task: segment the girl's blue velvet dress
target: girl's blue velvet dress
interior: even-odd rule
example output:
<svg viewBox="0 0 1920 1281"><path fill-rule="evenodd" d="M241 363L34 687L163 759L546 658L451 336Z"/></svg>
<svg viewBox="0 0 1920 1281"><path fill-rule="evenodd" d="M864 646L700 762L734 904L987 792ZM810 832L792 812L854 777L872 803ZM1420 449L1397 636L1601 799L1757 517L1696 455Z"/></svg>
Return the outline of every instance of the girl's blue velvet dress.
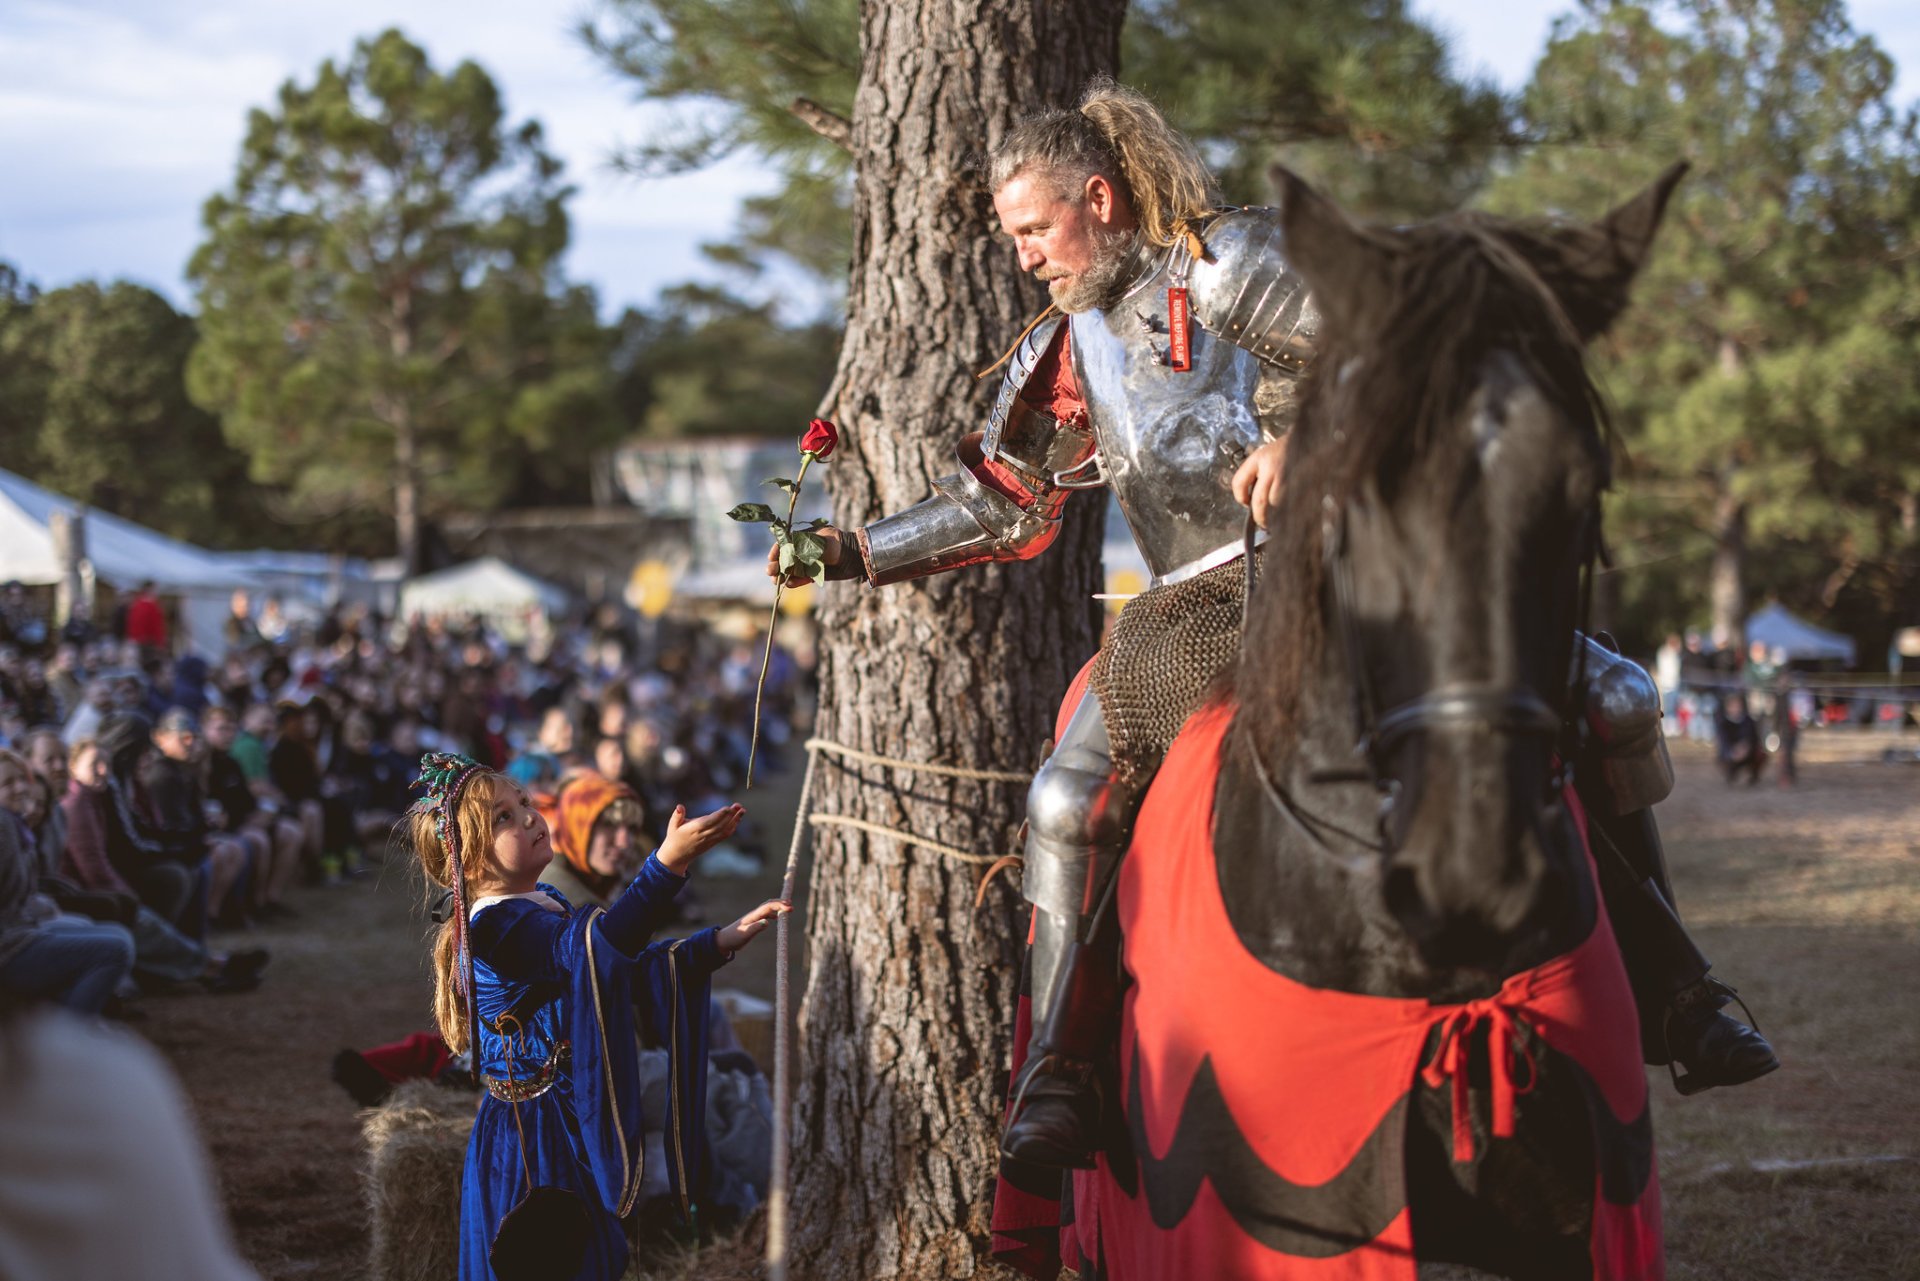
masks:
<svg viewBox="0 0 1920 1281"><path fill-rule="evenodd" d="M539 886L562 911L517 897L482 908L472 919L471 936L479 1020L477 1070L490 1083L481 1098L464 1170L461 1209L460 1281L495 1281L487 1253L500 1221L527 1192L521 1147L533 1185L565 1187L584 1198L594 1231L578 1281L618 1278L629 1256L619 1219L631 1210L641 1185L644 1153L638 1062L641 1035L669 1049L673 1067L666 1144L669 1182L684 1213L707 1179L703 1129L710 976L726 959L711 928L687 938L648 944L653 931L671 919L671 903L686 882L650 857L628 889L607 909L575 910L555 888ZM514 1104L497 1096L519 1093L517 1127Z"/></svg>

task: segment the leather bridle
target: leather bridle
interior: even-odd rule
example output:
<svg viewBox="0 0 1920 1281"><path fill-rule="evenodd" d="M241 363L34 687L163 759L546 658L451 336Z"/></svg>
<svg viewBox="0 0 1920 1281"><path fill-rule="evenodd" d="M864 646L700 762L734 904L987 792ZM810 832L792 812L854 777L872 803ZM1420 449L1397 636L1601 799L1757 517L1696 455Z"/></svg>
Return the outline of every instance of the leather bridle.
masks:
<svg viewBox="0 0 1920 1281"><path fill-rule="evenodd" d="M1324 586L1330 612L1329 629L1339 634L1353 696L1354 741L1351 765L1317 769L1308 776L1314 783L1367 782L1381 795L1377 847L1308 813L1280 786L1254 752L1260 778L1270 796L1296 825L1324 846L1312 829L1330 830L1385 854L1394 847L1391 818L1400 785L1386 767L1394 751L1407 738L1439 729L1468 728L1511 737L1538 737L1560 745L1561 768L1549 773L1547 801L1555 798L1566 783L1571 744L1559 740L1577 730L1576 708L1584 694L1586 655L1596 565L1605 559L1598 497L1582 516L1578 616L1569 657L1569 679L1557 705L1526 685L1459 682L1442 685L1383 709L1366 664L1347 545L1347 505L1323 497L1322 549Z"/></svg>

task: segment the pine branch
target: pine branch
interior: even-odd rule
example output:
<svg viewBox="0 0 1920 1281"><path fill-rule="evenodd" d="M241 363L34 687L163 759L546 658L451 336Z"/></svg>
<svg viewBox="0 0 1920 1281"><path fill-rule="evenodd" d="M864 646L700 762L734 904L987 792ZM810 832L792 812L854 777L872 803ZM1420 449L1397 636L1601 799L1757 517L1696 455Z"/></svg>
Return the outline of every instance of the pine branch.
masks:
<svg viewBox="0 0 1920 1281"><path fill-rule="evenodd" d="M851 150L851 121L806 97L796 97L789 107L789 111L823 138L845 150Z"/></svg>

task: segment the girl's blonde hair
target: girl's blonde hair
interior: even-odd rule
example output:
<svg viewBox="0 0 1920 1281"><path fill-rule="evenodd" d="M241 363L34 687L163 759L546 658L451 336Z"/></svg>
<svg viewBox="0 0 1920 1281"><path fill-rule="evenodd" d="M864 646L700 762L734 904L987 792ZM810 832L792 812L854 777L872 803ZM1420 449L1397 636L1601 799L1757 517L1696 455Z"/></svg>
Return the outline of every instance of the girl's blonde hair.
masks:
<svg viewBox="0 0 1920 1281"><path fill-rule="evenodd" d="M454 886L453 853L441 837L439 809L414 808L407 814L408 834L429 888L429 900L439 898L439 891L457 890L446 921L434 932L432 954L434 1019L443 1039L456 1054L470 1046L469 1002L464 989L472 975L460 973L465 964L461 952L466 914L471 910L476 882L493 869L491 820L497 785L517 786L505 774L479 769L463 782L455 799L451 832L458 844L464 884Z"/></svg>
<svg viewBox="0 0 1920 1281"><path fill-rule="evenodd" d="M1016 177L1028 174L1050 185L1059 199L1077 199L1089 178L1097 174L1108 179L1127 197L1144 239L1153 246L1168 247L1190 230L1189 225L1218 206L1217 187L1193 143L1174 129L1145 95L1102 76L1092 81L1075 108L1045 112L1016 126L988 156L987 173L989 188L996 193Z"/></svg>

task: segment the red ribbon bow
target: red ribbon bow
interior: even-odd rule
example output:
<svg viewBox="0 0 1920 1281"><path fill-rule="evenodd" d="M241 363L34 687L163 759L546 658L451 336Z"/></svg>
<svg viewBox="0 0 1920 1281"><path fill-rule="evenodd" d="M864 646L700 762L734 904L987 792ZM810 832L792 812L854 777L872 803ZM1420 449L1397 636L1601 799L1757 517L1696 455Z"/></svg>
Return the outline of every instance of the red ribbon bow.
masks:
<svg viewBox="0 0 1920 1281"><path fill-rule="evenodd" d="M1451 1078L1455 1162L1468 1162L1474 1158L1468 1074L1470 1048L1468 1038L1483 1021L1488 1025L1488 1051L1492 1092L1492 1135L1497 1138L1511 1137L1514 1132L1516 1096L1530 1092L1537 1082L1538 1070L1511 1009L1497 996L1455 1007L1439 1021L1440 1042L1431 1060L1422 1068L1422 1080L1435 1089ZM1530 1070L1525 1086L1517 1089L1512 1074L1516 1049Z"/></svg>

